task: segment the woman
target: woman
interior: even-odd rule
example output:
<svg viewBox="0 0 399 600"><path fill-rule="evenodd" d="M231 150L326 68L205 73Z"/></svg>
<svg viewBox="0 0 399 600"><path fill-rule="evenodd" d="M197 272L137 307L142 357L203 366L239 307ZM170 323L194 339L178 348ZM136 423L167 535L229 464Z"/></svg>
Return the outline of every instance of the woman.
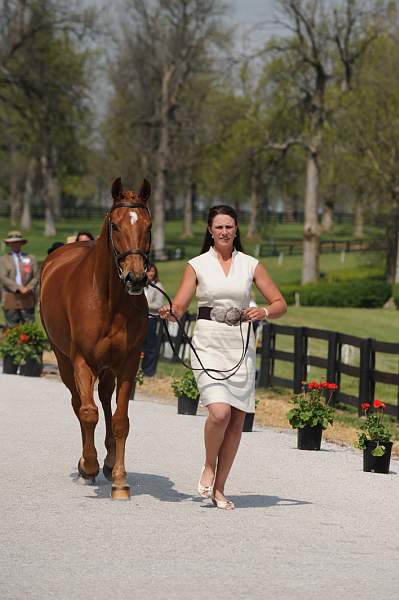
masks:
<svg viewBox="0 0 399 600"><path fill-rule="evenodd" d="M93 235L88 231L81 231L77 233L75 242L76 241L93 241L94 239Z"/></svg>
<svg viewBox="0 0 399 600"><path fill-rule="evenodd" d="M148 330L144 348L144 357L142 361L142 368L144 376L152 377L155 375L157 363L157 334L156 330L157 326L157 319L149 317L148 322ZM149 314L157 314L164 301L164 298L161 292L149 285L147 285L144 290L148 305ZM147 275L148 283L154 282L159 288L163 289L163 287L159 280L157 267L153 264L150 264L147 269Z"/></svg>
<svg viewBox="0 0 399 600"><path fill-rule="evenodd" d="M220 205L210 209L208 216L208 225L201 254L188 262L178 290L172 304L172 313L166 304L160 310L160 316L170 320L183 316L195 293L198 301L198 317L192 342L205 368L224 370L225 374L212 371L208 374L203 370L196 356L192 353L191 362L197 381L202 403L208 410L208 417L205 424L205 461L198 484L198 491L201 496L211 498L216 507L229 510L234 509L234 504L224 496L225 484L239 446L245 413L255 411L255 389L256 355L254 335L250 324L241 322L277 318L283 315L287 309L285 301L263 266L258 260L243 253L236 213L230 206ZM267 307L249 307L251 287L253 282L268 303ZM250 327L250 342L244 359L236 372L232 368L239 364L245 347L248 327ZM211 376L219 379L233 373L232 378L216 382Z"/></svg>

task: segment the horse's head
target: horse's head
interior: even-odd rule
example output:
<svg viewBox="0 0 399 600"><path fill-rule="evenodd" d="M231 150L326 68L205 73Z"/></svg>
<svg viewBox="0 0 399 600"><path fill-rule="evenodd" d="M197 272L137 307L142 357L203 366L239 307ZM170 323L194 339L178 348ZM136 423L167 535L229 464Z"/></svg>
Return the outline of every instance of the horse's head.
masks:
<svg viewBox="0 0 399 600"><path fill-rule="evenodd" d="M123 281L126 291L131 295L137 295L142 293L144 287L147 283L147 277L146 272L149 261L149 255L151 240L151 218L147 203L151 193L150 183L144 179L138 194L132 191L123 192L121 179L119 178L114 181L112 188L113 205L109 213L109 237L119 277Z"/></svg>

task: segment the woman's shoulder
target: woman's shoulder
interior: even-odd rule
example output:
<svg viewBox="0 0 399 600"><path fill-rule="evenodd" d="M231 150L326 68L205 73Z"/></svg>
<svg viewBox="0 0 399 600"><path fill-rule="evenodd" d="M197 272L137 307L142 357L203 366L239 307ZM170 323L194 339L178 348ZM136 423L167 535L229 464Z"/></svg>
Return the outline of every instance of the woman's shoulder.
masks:
<svg viewBox="0 0 399 600"><path fill-rule="evenodd" d="M189 260L188 259L188 264L190 264L195 270L208 262L210 254L209 251L204 253L203 253L194 257Z"/></svg>

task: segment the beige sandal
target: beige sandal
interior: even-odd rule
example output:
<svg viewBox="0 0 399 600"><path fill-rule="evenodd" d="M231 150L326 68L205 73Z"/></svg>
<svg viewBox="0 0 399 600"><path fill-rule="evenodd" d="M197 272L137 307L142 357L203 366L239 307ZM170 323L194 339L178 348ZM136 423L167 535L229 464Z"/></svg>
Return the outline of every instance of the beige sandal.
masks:
<svg viewBox="0 0 399 600"><path fill-rule="evenodd" d="M234 510L235 506L233 502L229 500L224 501L218 500L213 497L211 498L213 505L220 509L229 510Z"/></svg>
<svg viewBox="0 0 399 600"><path fill-rule="evenodd" d="M197 488L199 495L204 498L209 498L212 496L213 488L213 484L212 484L208 486L204 486L201 482L202 478L205 468L205 466L203 466L201 472Z"/></svg>

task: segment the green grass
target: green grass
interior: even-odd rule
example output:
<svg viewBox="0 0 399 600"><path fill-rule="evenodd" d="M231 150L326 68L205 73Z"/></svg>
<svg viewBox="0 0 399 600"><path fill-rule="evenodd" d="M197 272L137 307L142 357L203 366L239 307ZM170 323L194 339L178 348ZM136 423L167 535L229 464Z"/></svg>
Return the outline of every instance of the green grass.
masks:
<svg viewBox="0 0 399 600"><path fill-rule="evenodd" d="M67 236L75 234L80 230L90 230L95 236L99 233L103 220L96 218L91 219L76 219L60 220L57 224L57 235L48 238L43 237L44 223L40 220L34 220L32 228L27 234L29 240L28 251L32 253L41 261L46 255L48 247L55 241L65 241ZM259 239L252 241L246 241L247 228L245 224L240 227L243 244L246 252L254 255L256 245L260 242L268 242L274 240L280 240L301 239L303 235L303 226L299 224L280 224L266 223L261 229ZM202 243L206 226L205 222L196 221L193 228L195 236L186 239L182 239L182 224L178 221L168 221L165 227L166 243L171 246L184 248L187 259L199 253ZM352 227L346 224L336 226L332 233L322 235L321 240L333 240L352 240ZM11 227L8 219L0 217L0 239L4 239L9 229L19 229L19 226ZM365 238L380 238L384 235L381 229L371 226L366 226L365 231ZM336 258L339 260L339 253ZM300 260L300 256L295 258Z"/></svg>
<svg viewBox="0 0 399 600"><path fill-rule="evenodd" d="M308 327L336 331L363 338L370 337L382 341L397 343L399 339L399 312L394 310L374 309L360 309L317 307L289 307L288 313L277 322L281 324ZM383 371L397 374L399 370L399 356L381 353L376 354L376 369ZM395 405L397 401L398 388L392 385L376 383L376 397ZM327 358L327 341L310 339L308 347L310 355ZM358 392L358 380L343 374L341 381L341 388L343 392L356 396ZM275 374L282 377L293 378L293 365L280 361L276 361L275 368ZM276 349L293 352L293 337L278 334L276 342ZM354 348L347 350L347 361L349 365L358 366L360 361L359 350ZM318 379L326 376L326 372L316 367L310 366L308 372L308 379Z"/></svg>

